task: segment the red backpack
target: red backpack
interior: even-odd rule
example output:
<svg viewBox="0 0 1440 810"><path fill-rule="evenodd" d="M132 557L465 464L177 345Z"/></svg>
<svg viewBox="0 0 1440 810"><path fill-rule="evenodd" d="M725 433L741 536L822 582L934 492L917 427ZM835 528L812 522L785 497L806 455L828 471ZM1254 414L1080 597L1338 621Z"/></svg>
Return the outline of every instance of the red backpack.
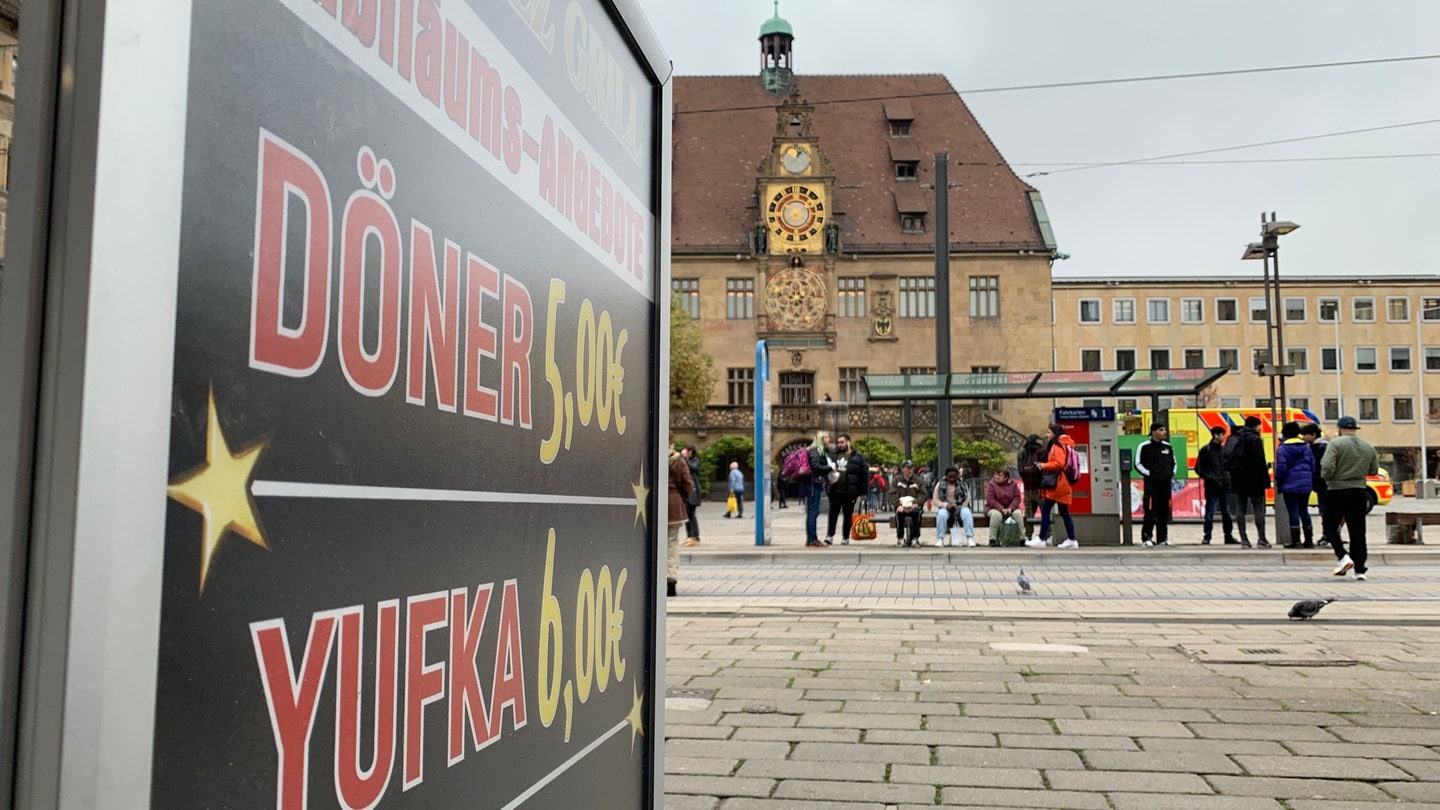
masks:
<svg viewBox="0 0 1440 810"><path fill-rule="evenodd" d="M809 476L812 472L808 457L808 448L803 446L797 448L787 455L782 465L781 476L787 479L796 479Z"/></svg>

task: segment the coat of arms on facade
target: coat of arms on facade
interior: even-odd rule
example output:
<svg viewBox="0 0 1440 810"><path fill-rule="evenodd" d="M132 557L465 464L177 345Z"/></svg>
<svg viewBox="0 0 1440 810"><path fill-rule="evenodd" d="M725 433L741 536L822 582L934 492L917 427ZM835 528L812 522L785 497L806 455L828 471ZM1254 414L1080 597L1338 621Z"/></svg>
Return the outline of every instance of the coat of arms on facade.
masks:
<svg viewBox="0 0 1440 810"><path fill-rule="evenodd" d="M877 296L877 303L872 313L872 327L875 335L879 337L890 337L893 329L893 311L889 303L889 291L878 291Z"/></svg>

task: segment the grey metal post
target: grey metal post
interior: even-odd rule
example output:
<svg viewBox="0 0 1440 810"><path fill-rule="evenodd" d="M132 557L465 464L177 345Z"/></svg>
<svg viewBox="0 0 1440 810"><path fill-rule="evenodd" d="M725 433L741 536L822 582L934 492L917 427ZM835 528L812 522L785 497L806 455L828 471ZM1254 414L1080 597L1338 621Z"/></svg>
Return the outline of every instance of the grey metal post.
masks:
<svg viewBox="0 0 1440 810"><path fill-rule="evenodd" d="M937 474L953 463L951 402L948 396L948 379L951 369L950 292L949 274L948 233L948 152L939 152L934 155L935 187L935 265L936 287L936 372L945 383L946 391L937 403Z"/></svg>

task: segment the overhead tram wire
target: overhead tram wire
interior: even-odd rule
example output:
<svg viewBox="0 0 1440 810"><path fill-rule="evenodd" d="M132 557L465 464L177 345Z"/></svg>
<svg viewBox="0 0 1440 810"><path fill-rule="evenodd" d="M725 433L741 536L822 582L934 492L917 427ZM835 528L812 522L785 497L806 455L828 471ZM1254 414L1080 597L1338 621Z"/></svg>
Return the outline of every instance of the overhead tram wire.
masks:
<svg viewBox="0 0 1440 810"><path fill-rule="evenodd" d="M822 100L809 102L814 106L919 98L990 93L1013 92L1093 86L1258 74L1290 71L1425 61L1440 59L1440 54L1411 56L1239 69L1105 79L968 89L942 92L901 94ZM683 110L675 110L674 115L689 115L754 110L774 110L773 103Z"/></svg>

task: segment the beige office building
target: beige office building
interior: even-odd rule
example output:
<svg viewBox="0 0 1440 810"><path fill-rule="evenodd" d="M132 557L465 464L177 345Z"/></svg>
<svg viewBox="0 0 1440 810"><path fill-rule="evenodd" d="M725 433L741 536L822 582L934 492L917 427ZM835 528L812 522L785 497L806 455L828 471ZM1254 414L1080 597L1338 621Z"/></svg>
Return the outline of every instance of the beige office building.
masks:
<svg viewBox="0 0 1440 810"><path fill-rule="evenodd" d="M1278 336L1284 341L1283 365L1294 366L1294 374L1284 380L1289 406L1308 409L1328 427L1344 414L1357 418L1363 436L1385 453L1397 478L1411 478L1422 437L1432 456L1440 442L1440 277L1430 274L1375 276L1365 278L1283 279ZM1160 403L1174 407L1270 407L1270 379L1255 372L1267 356L1265 289L1260 279L1058 279L1053 280L1055 367L1059 369L1173 368L1226 366L1231 369L1197 401L1189 398ZM1150 407L1147 402L1119 401L1117 408Z"/></svg>

